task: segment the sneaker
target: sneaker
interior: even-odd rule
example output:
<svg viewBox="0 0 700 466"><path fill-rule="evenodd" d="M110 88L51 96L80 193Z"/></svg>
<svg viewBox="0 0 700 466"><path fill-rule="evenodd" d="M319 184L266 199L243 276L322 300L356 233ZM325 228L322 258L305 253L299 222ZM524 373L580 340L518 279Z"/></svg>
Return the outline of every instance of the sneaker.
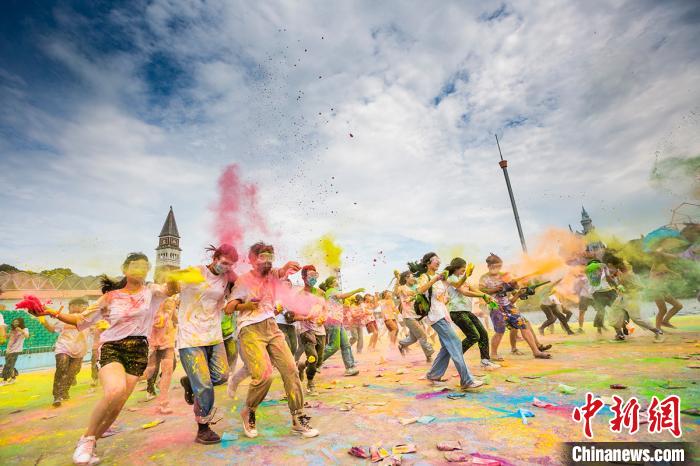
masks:
<svg viewBox="0 0 700 466"><path fill-rule="evenodd" d="M187 376L183 376L180 380L180 382L184 390L184 397L187 404L192 405L194 404L194 394L189 380Z"/></svg>
<svg viewBox="0 0 700 466"><path fill-rule="evenodd" d="M73 463L77 465L84 465L95 464L91 462L94 456L95 448L96 444L96 440L94 436L81 436L72 457Z"/></svg>
<svg viewBox="0 0 700 466"><path fill-rule="evenodd" d="M398 347L398 349L402 357L405 357L406 355L406 349L403 345L399 344Z"/></svg>
<svg viewBox="0 0 700 466"><path fill-rule="evenodd" d="M145 399L146 403L147 402L151 401L156 398L156 394L151 392L147 392Z"/></svg>
<svg viewBox="0 0 700 466"><path fill-rule="evenodd" d="M618 341L625 341L625 335L623 334L618 334L615 336L615 340Z"/></svg>
<svg viewBox="0 0 700 466"><path fill-rule="evenodd" d="M62 403L62 400L59 398L58 398L53 401L52 406L56 408L60 407Z"/></svg>
<svg viewBox="0 0 700 466"><path fill-rule="evenodd" d="M501 365L495 363L488 359L482 359L481 362L481 366L488 369L496 369L501 367Z"/></svg>
<svg viewBox="0 0 700 466"><path fill-rule="evenodd" d="M256 422L255 411L251 410L246 407L241 412L241 416L243 423L244 432L247 438L255 438L258 436L258 432L256 428Z"/></svg>
<svg viewBox="0 0 700 466"><path fill-rule="evenodd" d="M472 381L465 385L461 385L460 387L462 390L466 390L475 389L480 387L484 385L484 383L482 380L474 379Z"/></svg>
<svg viewBox="0 0 700 466"><path fill-rule="evenodd" d="M197 435L195 439L195 443L206 444L213 444L221 442L221 437L210 428L208 424L199 424L199 427Z"/></svg>
<svg viewBox="0 0 700 466"><path fill-rule="evenodd" d="M15 384L14 383L16 382L16 378L12 377L14 378L12 378L6 381L5 385Z"/></svg>
<svg viewBox="0 0 700 466"><path fill-rule="evenodd" d="M359 369L353 366L345 370L344 376L355 376L359 374Z"/></svg>
<svg viewBox="0 0 700 466"><path fill-rule="evenodd" d="M292 432L299 434L306 438L311 438L315 437L319 435L319 431L311 427L309 423L311 417L301 414L303 415L297 415L293 417Z"/></svg>

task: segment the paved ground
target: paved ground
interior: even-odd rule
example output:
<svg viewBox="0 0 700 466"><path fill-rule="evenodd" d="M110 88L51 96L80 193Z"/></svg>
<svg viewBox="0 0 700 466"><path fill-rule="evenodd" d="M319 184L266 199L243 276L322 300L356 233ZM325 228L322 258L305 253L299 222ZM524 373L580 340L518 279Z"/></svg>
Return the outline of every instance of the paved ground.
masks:
<svg viewBox="0 0 700 466"><path fill-rule="evenodd" d="M585 336L565 337L559 333L546 339L554 344L552 361L535 360L530 356L509 356L503 368L488 373L489 385L462 398L448 398L456 391L438 392L423 379L427 366L417 346L403 359L392 348L387 364L377 365L380 353L359 354L361 375L345 379L338 354L318 376L319 394L308 398L313 425L323 432L317 439L304 440L289 434L289 417L279 378L275 380L270 395L258 414L260 437L252 441L243 437L237 414L242 401L227 399L224 386L217 388L217 404L226 416L215 428L234 439L211 447L193 443L195 427L189 406L183 402L181 389L173 387L172 397L175 414L166 417L155 414L155 404L144 402L145 391L136 391L117 421L122 430L118 435L99 441L98 452L105 464L288 464L363 464L368 461L348 456L349 447L380 444L389 451L396 444L415 443L417 453L403 455L403 464L444 464L446 459L436 448L437 441L462 440L468 453L476 452L501 458L504 464L559 464L559 442L583 440L581 426L571 420L572 405L580 405L588 389L598 395L612 395L610 384L617 383L630 387L618 393L648 401L652 395L680 394L683 408L700 407L699 369L690 367L700 365L697 355L700 351L700 316L679 316L679 329L662 344L653 344L651 337L637 330L629 342L595 341L591 328ZM69 464L74 445L84 428L92 406L101 392L89 388L89 370L84 366L71 400L58 409L50 407L51 370L21 374L16 384L0 388L0 464ZM626 440L631 436L611 433L606 426L611 414L607 408L594 422L595 440ZM700 438L700 418L682 415L683 440L697 443ZM560 409L546 410L531 405L534 396L558 404ZM434 416L432 423L401 425L400 418ZM476 348L468 352L468 362L477 374L485 374L478 366ZM669 434L652 436L646 432L635 435L633 439L672 440ZM535 413L526 426L516 413L520 407ZM567 395L559 392L560 382L576 388L576 394ZM141 425L162 417L165 422L147 431ZM456 388L455 370L450 366L448 388ZM667 389L660 386L669 381L686 388Z"/></svg>

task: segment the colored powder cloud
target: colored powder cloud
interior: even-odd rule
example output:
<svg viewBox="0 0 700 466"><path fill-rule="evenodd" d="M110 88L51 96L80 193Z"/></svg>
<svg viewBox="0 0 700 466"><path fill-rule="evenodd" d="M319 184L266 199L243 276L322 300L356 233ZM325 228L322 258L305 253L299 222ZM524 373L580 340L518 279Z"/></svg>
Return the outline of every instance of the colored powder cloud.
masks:
<svg viewBox="0 0 700 466"><path fill-rule="evenodd" d="M306 245L302 251L303 257L309 262L320 268L326 268L332 271L341 267L342 263L342 254L343 250L336 240L334 236L330 234L326 234Z"/></svg>
<svg viewBox="0 0 700 466"><path fill-rule="evenodd" d="M214 229L219 244L229 243L242 252L247 234L256 233L268 234L268 229L266 221L260 211L258 201L258 187L252 183L246 183L242 180L240 170L237 164L231 164L226 167L218 180L218 200L212 208L215 215Z"/></svg>

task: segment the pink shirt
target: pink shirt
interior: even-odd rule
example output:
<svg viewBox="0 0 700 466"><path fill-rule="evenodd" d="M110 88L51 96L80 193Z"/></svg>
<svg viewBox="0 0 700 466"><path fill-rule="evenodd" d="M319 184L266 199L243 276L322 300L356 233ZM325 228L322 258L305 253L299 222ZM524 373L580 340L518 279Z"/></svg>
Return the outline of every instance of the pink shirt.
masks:
<svg viewBox="0 0 700 466"><path fill-rule="evenodd" d="M156 309L151 304L154 298L161 298L165 296L163 285L147 284L136 293L129 293L122 289L109 292L101 297L93 304L88 307L81 315L85 318L76 326L80 330L84 330L101 320L106 320L110 326L100 335L100 345L107 342L118 341L130 336L142 336L146 337L150 334Z"/></svg>

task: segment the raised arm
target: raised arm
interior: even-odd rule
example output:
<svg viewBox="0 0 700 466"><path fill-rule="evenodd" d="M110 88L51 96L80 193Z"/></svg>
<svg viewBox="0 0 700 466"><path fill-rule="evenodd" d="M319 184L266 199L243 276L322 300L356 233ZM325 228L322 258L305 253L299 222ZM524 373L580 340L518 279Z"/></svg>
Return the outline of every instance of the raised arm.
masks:
<svg viewBox="0 0 700 466"><path fill-rule="evenodd" d="M45 316L41 316L37 319L43 327L50 332L53 333L55 332L55 328L51 323L46 320Z"/></svg>
<svg viewBox="0 0 700 466"><path fill-rule="evenodd" d="M435 274L434 278L430 278L426 273L419 278L419 284L417 290L417 294L422 294L428 291L436 282L445 276L442 274Z"/></svg>
<svg viewBox="0 0 700 466"><path fill-rule="evenodd" d="M350 297L358 293L361 293L365 291L365 288L358 288L356 289L346 293L339 293L334 296L339 300L342 300Z"/></svg>

